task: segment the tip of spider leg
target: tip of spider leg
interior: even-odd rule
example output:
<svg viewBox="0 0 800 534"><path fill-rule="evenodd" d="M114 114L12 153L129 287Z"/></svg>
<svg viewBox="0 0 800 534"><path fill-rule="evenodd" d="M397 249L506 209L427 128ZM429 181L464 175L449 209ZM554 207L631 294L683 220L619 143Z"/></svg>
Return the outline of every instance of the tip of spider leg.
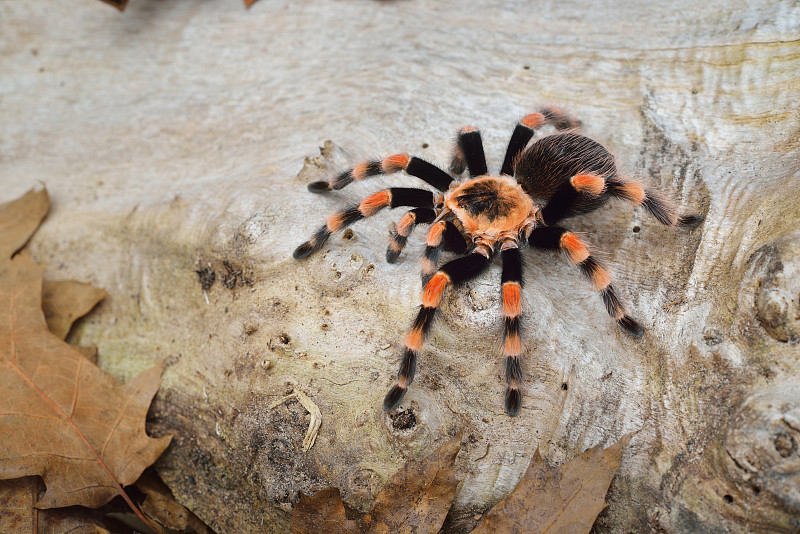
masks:
<svg viewBox="0 0 800 534"><path fill-rule="evenodd" d="M697 214L695 215L687 215L679 217L678 225L684 227L695 227L704 221L704 216Z"/></svg>
<svg viewBox="0 0 800 534"><path fill-rule="evenodd" d="M330 191L331 189L330 183L327 181L314 181L316 182L309 183L307 187L310 192L317 193L324 193Z"/></svg>
<svg viewBox="0 0 800 534"><path fill-rule="evenodd" d="M299 246L294 250L293 255L294 259L302 259L310 255L315 249L313 245L309 242L305 242Z"/></svg>
<svg viewBox="0 0 800 534"><path fill-rule="evenodd" d="M398 258L400 254L400 251L396 251L391 249L392 248L387 248L386 255L386 259L388 263L395 263Z"/></svg>
<svg viewBox="0 0 800 534"><path fill-rule="evenodd" d="M633 337L637 339L643 337L644 329L637 321L626 315L618 320L619 325L629 333Z"/></svg>
<svg viewBox="0 0 800 534"><path fill-rule="evenodd" d="M521 404L521 393L519 389L513 388L507 388L505 395L505 409L507 414L512 417L518 414Z"/></svg>
<svg viewBox="0 0 800 534"><path fill-rule="evenodd" d="M403 388L398 385L394 385L386 395L384 399L383 406L384 410L390 411L397 407L400 403L407 391L407 388Z"/></svg>

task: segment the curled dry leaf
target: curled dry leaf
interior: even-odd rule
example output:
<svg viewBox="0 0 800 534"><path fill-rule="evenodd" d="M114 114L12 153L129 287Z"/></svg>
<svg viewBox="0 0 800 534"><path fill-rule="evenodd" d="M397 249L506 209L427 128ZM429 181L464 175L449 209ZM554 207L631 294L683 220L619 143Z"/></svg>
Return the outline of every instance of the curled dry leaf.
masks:
<svg viewBox="0 0 800 534"><path fill-rule="evenodd" d="M153 463L170 442L169 438L152 439L145 433L145 416L151 401L160 384L161 369L157 367L143 372L123 386L90 363L78 351L49 332L41 308L42 269L24 253L0 266L0 426L4 431L0 447L0 480L40 474L48 488L36 505L42 508L82 505L92 507L101 506L116 495L123 494L122 486L133 483L147 466Z"/></svg>
<svg viewBox="0 0 800 534"><path fill-rule="evenodd" d="M46 188L39 191L31 190L19 199L0 205L0 262L7 260L16 252L24 246L36 230L48 212L50 204L49 197Z"/></svg>
<svg viewBox="0 0 800 534"><path fill-rule="evenodd" d="M353 534L362 532L358 520L346 520L345 508L338 489L334 487L329 487L317 492L312 496L302 495L294 511L290 529L296 534L314 534L323 532L331 534Z"/></svg>
<svg viewBox="0 0 800 534"><path fill-rule="evenodd" d="M75 346L76 350L78 350L87 360L93 364L97 365L98 355L98 350L96 346Z"/></svg>
<svg viewBox="0 0 800 534"><path fill-rule="evenodd" d="M459 481L455 476L454 469L455 458L461 447L461 435L444 444L421 461L409 460L401 470L391 477L376 498L373 508L361 521L367 532L416 533L438 533L453 502Z"/></svg>
<svg viewBox="0 0 800 534"><path fill-rule="evenodd" d="M17 479L0 481L0 533L5 534L59 534L63 533L78 534L109 534L103 526L99 515L96 511L80 507L72 507L64 509L40 510L35 508L37 497L42 484L38 477L25 477Z"/></svg>
<svg viewBox="0 0 800 534"><path fill-rule="evenodd" d="M102 300L108 296L107 292L90 284L69 280L63 281L44 281L42 292L42 308L50 331L61 339L66 339L70 329L75 320L85 315L90 311Z"/></svg>
<svg viewBox="0 0 800 534"><path fill-rule="evenodd" d="M392 476L378 495L372 510L359 521L346 520L344 506L337 488L327 488L310 497L302 496L296 508L292 519L291 528L295 534L314 534L323 532L327 534L387 533L398 534L435 534L439 532L454 499L458 483L454 473L455 458L460 449L461 436L447 442L422 460L409 460L402 469Z"/></svg>
<svg viewBox="0 0 800 534"><path fill-rule="evenodd" d="M172 493L166 485L155 473L154 469L149 469L137 480L136 487L147 496L141 507L143 514L171 532L193 532L197 534L214 534L212 530L190 511L176 501Z"/></svg>
<svg viewBox="0 0 800 534"><path fill-rule="evenodd" d="M160 525L172 530L181 532L187 529L189 517L189 512L175 500L168 488L152 474L145 472L137 482L137 487L147 496L141 507L143 514L155 521Z"/></svg>
<svg viewBox="0 0 800 534"><path fill-rule="evenodd" d="M537 449L525 474L513 491L490 510L471 534L500 534L523 533L556 534L589 534L598 514L606 507L605 497L611 482L620 465L623 453L633 434L627 434L615 444L604 450L595 447L574 458L569 462L556 468L546 465Z"/></svg>

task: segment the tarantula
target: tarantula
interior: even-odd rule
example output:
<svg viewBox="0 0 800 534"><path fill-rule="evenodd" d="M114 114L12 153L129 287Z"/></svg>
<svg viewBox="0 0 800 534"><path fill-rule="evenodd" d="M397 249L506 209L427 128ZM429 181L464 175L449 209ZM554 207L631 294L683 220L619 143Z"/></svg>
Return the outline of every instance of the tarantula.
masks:
<svg viewBox="0 0 800 534"><path fill-rule="evenodd" d="M613 156L602 145L576 132L581 123L553 106L525 116L514 128L499 175L488 173L480 132L469 125L458 132L451 167L452 175L419 158L401 154L359 164L328 181L317 181L308 185L309 192L325 193L372 176L403 171L440 190L440 194L417 188L389 188L370 195L356 205L330 216L313 237L294 250L294 258L301 259L320 249L331 235L387 207L411 206L392 232L386 255L387 262L395 263L416 224L430 224L421 268L423 281L422 303L406 339L397 381L384 398L384 409L391 410L399 404L414 378L417 358L447 287L473 278L486 269L497 251L502 261L502 307L506 384L505 411L513 417L521 406L521 357L520 318L522 311L522 246L563 251L599 293L610 316L629 334L639 338L644 330L627 312L611 282L611 276L577 235L556 224L564 218L596 210L613 196L643 207L664 225L692 227L704 220L700 215L678 215L673 206L658 193L619 175ZM463 256L436 267L443 247ZM529 144L538 129L551 124L556 131ZM468 169L470 178L458 179Z"/></svg>

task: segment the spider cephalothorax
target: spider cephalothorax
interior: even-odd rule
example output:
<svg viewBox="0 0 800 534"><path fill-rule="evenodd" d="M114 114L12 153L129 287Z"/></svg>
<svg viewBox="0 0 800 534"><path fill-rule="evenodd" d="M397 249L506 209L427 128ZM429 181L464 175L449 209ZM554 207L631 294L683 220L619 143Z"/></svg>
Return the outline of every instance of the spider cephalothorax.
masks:
<svg viewBox="0 0 800 534"><path fill-rule="evenodd" d="M520 408L522 374L519 359L523 351L520 335L520 318L522 311L522 246L563 251L599 292L610 316L633 337L642 336L642 327L630 317L611 283L611 276L579 237L556 223L565 218L594 210L614 196L644 207L661 223L671 226L694 226L703 220L699 215L680 216L661 195L619 175L612 155L598 143L576 132L579 122L555 108L545 108L522 119L513 132L499 175L488 174L480 133L472 126L460 130L450 169L455 177L423 160L400 153L381 160L362 163L332 179L309 184L309 190L318 193L341 189L350 183L372 176L404 171L423 180L443 193L411 188L390 188L373 194L350 208L332 215L312 238L295 249L294 258L301 259L322 247L330 235L387 207L412 206L397 224L385 255L391 264L399 257L415 225L430 224L421 268L424 287L421 305L406 339L397 382L385 397L384 408L388 410L398 406L414 377L417 359L447 286L469 280L483 271L498 252L502 262L502 311L504 318L504 354L506 358L506 412L514 416ZM438 266L440 252L445 247L462 256ZM557 130L529 144L537 129L551 124ZM470 178L457 179L468 168Z"/></svg>

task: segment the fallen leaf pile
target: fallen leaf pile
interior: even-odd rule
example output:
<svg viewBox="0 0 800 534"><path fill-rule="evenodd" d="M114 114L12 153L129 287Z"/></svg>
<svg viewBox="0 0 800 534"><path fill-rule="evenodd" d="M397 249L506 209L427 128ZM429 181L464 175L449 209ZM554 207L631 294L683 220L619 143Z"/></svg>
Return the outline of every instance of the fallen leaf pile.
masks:
<svg viewBox="0 0 800 534"><path fill-rule="evenodd" d="M588 534L598 515L606 507L605 496L622 459L622 455L633 434L629 434L607 449L592 448L556 469L547 465L537 450L526 472L514 490L484 515L471 534ZM381 533L404 534L438 534L454 499L458 482L454 475L453 465L460 446L460 437L447 442L422 461L411 460L385 484L370 512L359 520L346 519L344 504L337 488L326 488L309 497L302 495L292 517L291 530L296 534L376 534Z"/></svg>
<svg viewBox="0 0 800 534"><path fill-rule="evenodd" d="M170 437L152 439L145 433L145 415L160 384L161 367L143 372L122 386L94 365L95 348L73 346L64 341L74 321L87 313L108 294L102 290L74 281L43 282L44 267L37 265L25 251L17 253L28 241L50 208L47 191L31 192L16 201L0 206L0 533L29 532L106 532L95 514L74 505L98 508L119 494L150 531L166 532L142 513L122 488L134 483L146 468L153 463L169 444ZM148 492L149 517L155 517L168 506L164 501L154 505ZM180 517L170 525L186 525ZM65 510L39 510L72 507Z"/></svg>

